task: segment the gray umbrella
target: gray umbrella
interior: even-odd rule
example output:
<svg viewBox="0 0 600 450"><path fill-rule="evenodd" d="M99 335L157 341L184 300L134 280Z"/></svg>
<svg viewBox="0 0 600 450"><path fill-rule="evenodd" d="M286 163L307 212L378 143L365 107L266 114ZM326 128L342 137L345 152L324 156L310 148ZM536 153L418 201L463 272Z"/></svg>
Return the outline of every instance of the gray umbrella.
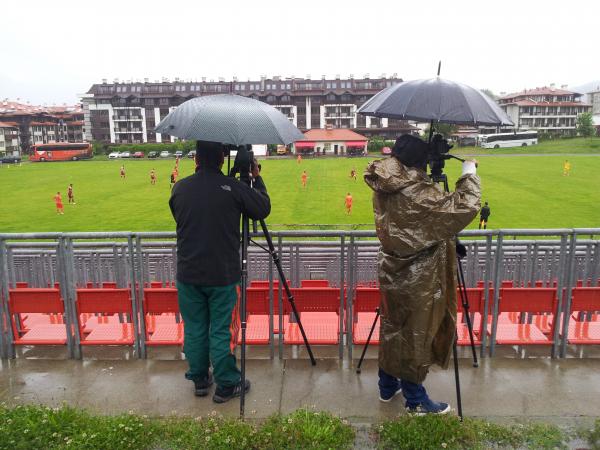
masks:
<svg viewBox="0 0 600 450"><path fill-rule="evenodd" d="M396 119L458 124L481 125L514 125L504 111L492 100L480 91L466 85L438 78L414 80L397 84L382 90L361 106L357 113L364 115Z"/></svg>
<svg viewBox="0 0 600 450"><path fill-rule="evenodd" d="M220 94L194 98L185 102L163 119L154 130L158 133L164 133L184 139L213 141L233 145L256 144L288 144L304 138L303 134L279 111L266 103L249 98L231 94Z"/></svg>

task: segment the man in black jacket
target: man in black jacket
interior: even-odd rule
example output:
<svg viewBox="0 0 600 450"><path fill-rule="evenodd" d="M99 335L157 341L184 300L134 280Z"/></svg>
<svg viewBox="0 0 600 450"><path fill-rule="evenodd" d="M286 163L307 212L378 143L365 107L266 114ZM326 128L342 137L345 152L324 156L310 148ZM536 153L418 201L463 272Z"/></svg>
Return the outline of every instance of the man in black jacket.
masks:
<svg viewBox="0 0 600 450"><path fill-rule="evenodd" d="M255 220L265 219L270 212L270 201L257 164L253 164L254 189L235 179L224 175L221 171L224 159L223 144L198 140L196 156L196 173L180 181L174 186L169 204L177 226L177 283L179 307L184 321L184 351L189 364L185 377L194 382L196 396L206 396L213 380L209 372L209 359L213 369L213 373L217 386L212 400L220 404L241 394L240 373L236 365L234 350L237 340L240 321L238 306L240 293L239 284L241 276L240 253L240 220L242 213ZM245 391L249 390L250 382L246 380Z"/></svg>
<svg viewBox="0 0 600 450"><path fill-rule="evenodd" d="M480 214L479 229L483 228L485 229L487 228L487 224L490 214L491 216L491 211L488 205L488 202L485 202L484 206L481 209Z"/></svg>

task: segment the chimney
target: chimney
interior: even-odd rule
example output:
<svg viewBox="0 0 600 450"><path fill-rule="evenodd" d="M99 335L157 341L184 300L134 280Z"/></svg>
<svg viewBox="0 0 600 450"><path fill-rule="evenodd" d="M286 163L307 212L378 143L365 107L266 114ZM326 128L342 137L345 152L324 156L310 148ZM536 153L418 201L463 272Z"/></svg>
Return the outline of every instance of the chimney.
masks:
<svg viewBox="0 0 600 450"><path fill-rule="evenodd" d="M326 75L322 75L322 80L325 80L326 79Z"/></svg>
<svg viewBox="0 0 600 450"><path fill-rule="evenodd" d="M102 79L102 84L107 84L107 79L105 78Z"/></svg>
<svg viewBox="0 0 600 450"><path fill-rule="evenodd" d="M149 78L144 78L144 83L148 83L149 82Z"/></svg>
<svg viewBox="0 0 600 450"><path fill-rule="evenodd" d="M561 89L567 89L568 87L568 85L567 84L563 84L562 86L561 84Z"/></svg>
<svg viewBox="0 0 600 450"><path fill-rule="evenodd" d="M335 78L336 80L340 80L340 76L341 78L340 74L336 74Z"/></svg>
<svg viewBox="0 0 600 450"><path fill-rule="evenodd" d="M306 77L307 80L310 80L311 79L311 75L309 74L307 74Z"/></svg>

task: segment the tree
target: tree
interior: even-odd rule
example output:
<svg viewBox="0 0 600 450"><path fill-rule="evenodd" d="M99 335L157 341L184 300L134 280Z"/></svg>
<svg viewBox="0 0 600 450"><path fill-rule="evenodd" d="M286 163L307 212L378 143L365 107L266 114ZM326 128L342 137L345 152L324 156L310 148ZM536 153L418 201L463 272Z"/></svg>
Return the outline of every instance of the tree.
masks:
<svg viewBox="0 0 600 450"><path fill-rule="evenodd" d="M577 118L577 127L576 127L578 134L584 137L590 137L590 138L596 134L596 130L593 124L593 118L591 112L587 112L585 113L581 113Z"/></svg>
<svg viewBox="0 0 600 450"><path fill-rule="evenodd" d="M454 124L438 123L434 123L433 127L434 133L438 133L442 135L446 139L448 138L457 131L458 127ZM428 126L424 131L423 137L426 141L429 138L430 126Z"/></svg>
<svg viewBox="0 0 600 450"><path fill-rule="evenodd" d="M493 100L496 101L498 98L499 97L490 90L491 89L483 88L485 89L481 89L480 91L485 94Z"/></svg>

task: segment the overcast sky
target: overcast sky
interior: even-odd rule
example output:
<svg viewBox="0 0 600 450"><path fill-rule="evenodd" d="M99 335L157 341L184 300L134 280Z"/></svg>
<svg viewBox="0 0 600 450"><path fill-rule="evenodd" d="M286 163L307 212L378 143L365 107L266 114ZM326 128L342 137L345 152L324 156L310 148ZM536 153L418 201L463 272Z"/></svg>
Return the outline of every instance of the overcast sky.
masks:
<svg viewBox="0 0 600 450"><path fill-rule="evenodd" d="M517 0L489 1L332 1L328 0L194 1L173 0L165 1L103 0L94 2L57 0L51 1L20 0L7 2L2 6L0 84L0 97L36 103L75 103L78 95L103 79L137 80L179 77L183 79L252 78L275 75L319 78L323 76L376 76L396 73L405 80L434 77L438 60L442 60L442 77L499 93L551 84L577 86L600 78L599 39L600 2L596 0L566 2Z"/></svg>

